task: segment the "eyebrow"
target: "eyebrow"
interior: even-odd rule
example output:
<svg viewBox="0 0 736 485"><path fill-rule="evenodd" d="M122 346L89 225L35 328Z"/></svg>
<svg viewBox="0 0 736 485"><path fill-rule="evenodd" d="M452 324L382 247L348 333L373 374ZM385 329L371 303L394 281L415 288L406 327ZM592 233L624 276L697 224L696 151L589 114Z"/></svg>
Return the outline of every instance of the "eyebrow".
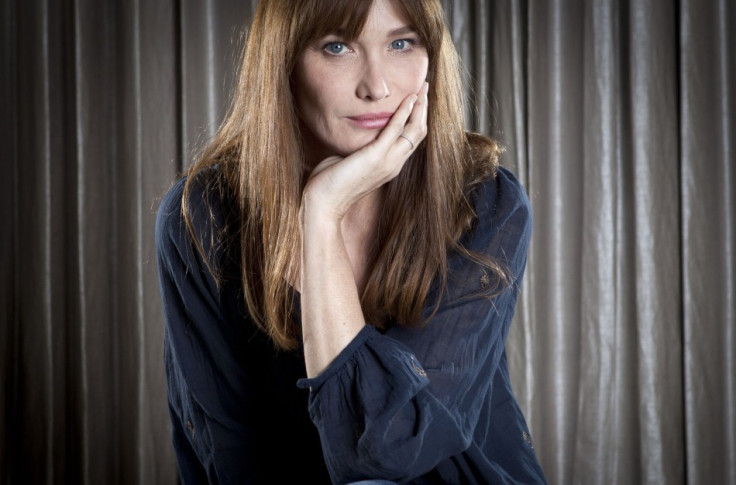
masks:
<svg viewBox="0 0 736 485"><path fill-rule="evenodd" d="M404 34L415 33L415 29L412 27L407 25L393 30L388 33L388 36L402 35Z"/></svg>

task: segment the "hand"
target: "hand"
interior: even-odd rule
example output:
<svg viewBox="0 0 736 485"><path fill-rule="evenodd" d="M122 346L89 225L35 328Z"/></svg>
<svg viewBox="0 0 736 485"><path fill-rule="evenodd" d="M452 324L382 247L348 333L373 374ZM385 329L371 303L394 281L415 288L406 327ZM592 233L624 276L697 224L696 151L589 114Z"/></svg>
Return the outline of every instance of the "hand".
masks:
<svg viewBox="0 0 736 485"><path fill-rule="evenodd" d="M344 216L355 202L397 176L407 160L427 134L427 100L428 84L425 82L419 93L410 95L403 101L377 139L347 157L332 156L319 163L312 172L304 191L304 200L309 201L309 206L333 215L339 220Z"/></svg>

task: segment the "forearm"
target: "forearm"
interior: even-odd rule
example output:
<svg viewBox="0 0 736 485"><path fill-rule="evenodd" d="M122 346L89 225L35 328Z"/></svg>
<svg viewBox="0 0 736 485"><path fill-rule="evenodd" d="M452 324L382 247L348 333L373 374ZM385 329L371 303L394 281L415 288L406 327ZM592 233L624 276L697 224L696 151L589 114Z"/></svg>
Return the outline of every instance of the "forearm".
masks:
<svg viewBox="0 0 736 485"><path fill-rule="evenodd" d="M305 199L302 214L302 243L301 288L302 326L307 376L312 378L322 372L364 327L365 321L362 311L357 286L342 234L339 218L329 216Z"/></svg>

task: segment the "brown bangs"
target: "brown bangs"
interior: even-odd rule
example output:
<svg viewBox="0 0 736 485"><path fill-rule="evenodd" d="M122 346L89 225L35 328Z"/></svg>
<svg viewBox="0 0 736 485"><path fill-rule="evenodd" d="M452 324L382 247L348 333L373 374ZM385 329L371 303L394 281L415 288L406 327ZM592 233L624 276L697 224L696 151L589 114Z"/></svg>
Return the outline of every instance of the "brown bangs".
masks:
<svg viewBox="0 0 736 485"><path fill-rule="evenodd" d="M297 49L304 49L313 42L325 36L339 32L345 40L351 41L357 38L364 28L373 0L317 0L303 2L301 7L292 20L292 34L295 35ZM295 52L297 56L302 52Z"/></svg>

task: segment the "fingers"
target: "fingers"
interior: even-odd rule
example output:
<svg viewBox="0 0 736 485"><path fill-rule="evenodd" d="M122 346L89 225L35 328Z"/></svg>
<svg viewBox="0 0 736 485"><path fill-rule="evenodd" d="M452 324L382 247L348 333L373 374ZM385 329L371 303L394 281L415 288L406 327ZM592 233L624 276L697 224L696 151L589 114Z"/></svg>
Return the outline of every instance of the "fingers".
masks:
<svg viewBox="0 0 736 485"><path fill-rule="evenodd" d="M418 94L418 98L403 130L401 134L413 141L415 147L426 137L427 131L428 97L428 84L426 81Z"/></svg>
<svg viewBox="0 0 736 485"><path fill-rule="evenodd" d="M397 111L392 120L385 135L389 144L388 148L388 152L396 151L397 156L401 154L407 156L413 152L416 148L426 136L427 132L428 92L428 83L425 82L417 95L409 96Z"/></svg>
<svg viewBox="0 0 736 485"><path fill-rule="evenodd" d="M413 112L415 104L418 102L418 94L414 94L407 96L402 102L392 117L388 125L384 128L376 141L383 146L386 151L395 143L404 130L405 126Z"/></svg>

